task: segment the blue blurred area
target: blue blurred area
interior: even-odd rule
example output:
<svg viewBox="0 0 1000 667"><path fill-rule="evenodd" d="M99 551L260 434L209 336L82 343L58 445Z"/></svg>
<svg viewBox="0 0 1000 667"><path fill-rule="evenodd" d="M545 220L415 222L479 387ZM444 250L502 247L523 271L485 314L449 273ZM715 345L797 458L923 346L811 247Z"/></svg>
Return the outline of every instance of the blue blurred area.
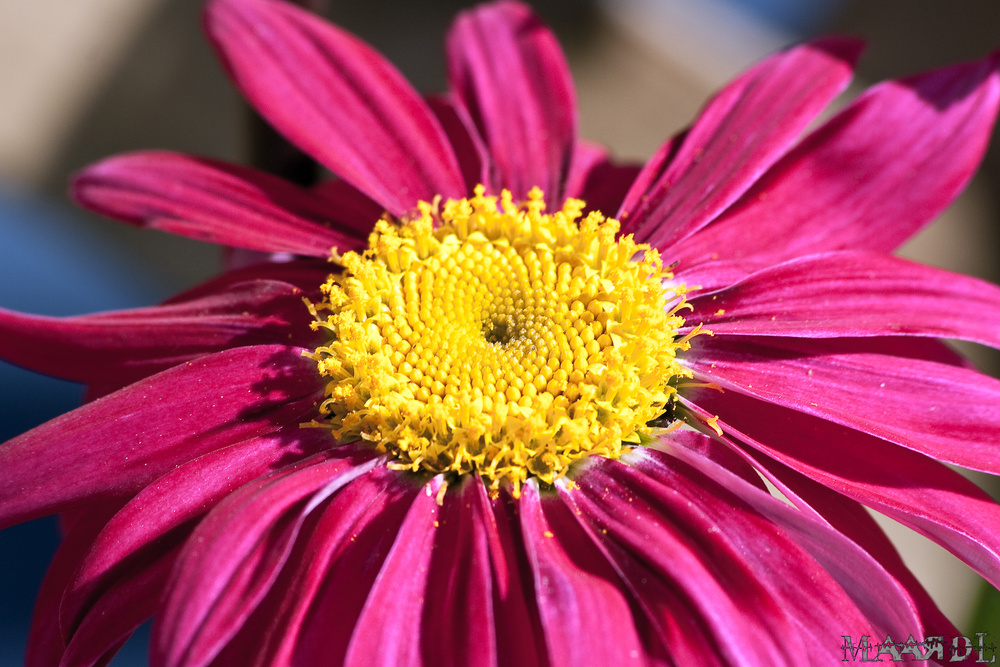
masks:
<svg viewBox="0 0 1000 667"><path fill-rule="evenodd" d="M50 315L64 315L149 305L165 298L171 287L154 280L137 260L103 242L80 212L29 195L0 188L0 307ZM59 540L57 522L52 516L0 531L0 666L23 664L24 649L36 593ZM82 392L80 385L43 376L0 362L0 443L79 405ZM147 664L144 642L137 636L112 664L119 667Z"/></svg>
<svg viewBox="0 0 1000 667"><path fill-rule="evenodd" d="M810 34L828 24L841 6L846 4L846 0L727 0L733 4L741 5L763 20L793 34Z"/></svg>

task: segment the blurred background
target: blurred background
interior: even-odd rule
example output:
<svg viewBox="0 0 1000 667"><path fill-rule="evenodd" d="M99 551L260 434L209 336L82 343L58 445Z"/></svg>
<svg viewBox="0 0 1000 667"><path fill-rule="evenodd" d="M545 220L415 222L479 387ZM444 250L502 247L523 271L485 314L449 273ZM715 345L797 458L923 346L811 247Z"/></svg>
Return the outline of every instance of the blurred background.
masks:
<svg viewBox="0 0 1000 667"><path fill-rule="evenodd" d="M250 160L250 115L222 73L200 31L201 0L0 0L0 306L44 314L61 315L152 304L215 273L219 265L219 249L154 232L141 232L73 209L64 195L68 175L88 163L117 152L153 148L177 150L242 162ZM708 96L741 69L776 49L816 34L843 33L864 36L871 44L859 67L858 86L980 56L1000 45L1000 4L993 0L965 0L960 7L934 0L547 0L531 2L563 41L577 84L583 136L607 144L619 159L644 161L664 139L689 123ZM453 13L473 2L392 0L314 0L331 19L367 40L394 61L419 90L443 90L442 38ZM980 174L942 220L906 247L904 253L925 262L999 281L1000 142L994 141ZM20 665L35 593L59 538L55 522L49 518L0 532L0 665ZM982 614L996 601L969 570L946 552L904 529L891 528L906 561L919 573L946 613L967 633L996 630ZM77 405L81 392L75 385L37 376L0 363L0 442ZM145 665L142 636L128 644L113 665ZM997 375L997 359L971 349L979 366Z"/></svg>

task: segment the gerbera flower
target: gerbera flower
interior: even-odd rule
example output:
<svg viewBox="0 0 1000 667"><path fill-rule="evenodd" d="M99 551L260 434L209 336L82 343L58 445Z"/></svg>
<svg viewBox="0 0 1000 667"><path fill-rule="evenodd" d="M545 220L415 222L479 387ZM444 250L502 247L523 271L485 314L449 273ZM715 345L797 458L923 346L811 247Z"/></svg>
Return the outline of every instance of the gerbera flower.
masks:
<svg viewBox="0 0 1000 667"><path fill-rule="evenodd" d="M293 257L233 270L158 307L61 319L0 312L0 353L17 364L89 384L89 403L0 446L0 523L60 512L67 532L39 596L27 661L32 665L101 665L139 625L153 616L153 665L821 664L842 662L842 636L906 639L957 635L862 506L873 507L945 546L995 585L1000 583L1000 507L945 463L997 473L1000 383L975 371L939 340L952 337L1000 347L1000 288L887 254L938 214L965 185L984 151L1000 97L996 57L876 86L804 138L799 137L846 84L860 46L842 38L791 47L750 69L715 96L691 127L666 143L642 169L615 166L601 149L577 140L573 87L555 39L523 5L503 1L460 14L447 39L450 95L425 100L380 56L351 36L280 0L212 0L207 9L207 30L240 90L267 120L336 176L311 191L243 167L167 153L121 155L82 171L72 189L80 204L121 220L230 246ZM771 495L763 476L791 502Z"/></svg>

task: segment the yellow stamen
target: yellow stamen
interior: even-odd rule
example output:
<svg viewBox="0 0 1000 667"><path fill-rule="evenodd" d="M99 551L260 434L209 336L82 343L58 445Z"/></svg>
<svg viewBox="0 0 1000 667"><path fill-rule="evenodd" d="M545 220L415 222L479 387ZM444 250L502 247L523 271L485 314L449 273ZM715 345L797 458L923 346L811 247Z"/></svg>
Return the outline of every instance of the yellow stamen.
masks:
<svg viewBox="0 0 1000 667"><path fill-rule="evenodd" d="M674 379L691 376L676 360L676 351L688 348L692 334L676 340L675 331L683 325L684 286L662 286L671 276L656 251L627 237L614 239L620 224L595 212L582 219L583 202L569 199L561 210L547 215L541 190L533 189L524 205L515 205L509 192L488 198L480 185L474 198L420 204L416 215L401 222L378 221L364 256L349 251L341 259L345 273L331 275L323 287L324 300L312 308L318 319L313 325L328 332L328 341L312 355L328 382L321 412L334 435L342 441L364 439L395 458L394 467L434 473L480 474L494 491L505 483L515 495L530 476L549 484L563 476L574 461L594 454L615 458L650 432L649 423L661 414L675 392Z"/></svg>

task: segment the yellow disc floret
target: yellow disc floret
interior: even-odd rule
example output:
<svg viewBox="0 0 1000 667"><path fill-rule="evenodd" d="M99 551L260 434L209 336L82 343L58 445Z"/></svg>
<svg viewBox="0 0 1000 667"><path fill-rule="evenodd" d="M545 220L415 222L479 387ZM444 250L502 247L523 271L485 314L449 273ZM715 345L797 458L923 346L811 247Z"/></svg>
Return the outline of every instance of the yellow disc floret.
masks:
<svg viewBox="0 0 1000 667"><path fill-rule="evenodd" d="M529 476L551 484L575 461L592 454L615 458L651 429L647 424L662 414L674 391L673 379L689 375L674 357L688 342L674 335L684 321L677 313L684 305L684 287L663 287L670 277L656 251L627 237L616 239L619 223L595 212L581 219L584 202L569 199L561 211L548 215L538 188L518 207L506 190L500 198L484 195L480 186L474 198L420 205L418 213L400 223L383 219L376 226L364 256L349 252L342 257L344 273L331 275L323 287L324 301L313 307L319 320L313 324L329 333L328 341L313 354L328 385L320 413L340 441L364 439L396 459L395 465L416 471L481 475L494 490L507 483L515 495Z"/></svg>

